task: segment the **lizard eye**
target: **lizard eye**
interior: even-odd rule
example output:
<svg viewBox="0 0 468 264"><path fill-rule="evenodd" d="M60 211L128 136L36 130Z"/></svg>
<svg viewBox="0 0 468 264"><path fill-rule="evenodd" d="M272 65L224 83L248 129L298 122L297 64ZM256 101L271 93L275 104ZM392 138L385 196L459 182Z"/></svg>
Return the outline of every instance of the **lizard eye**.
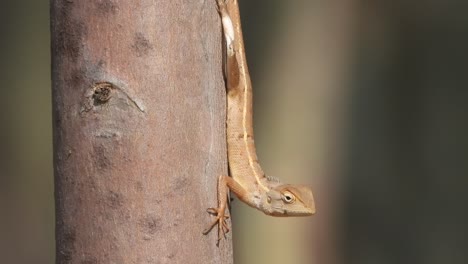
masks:
<svg viewBox="0 0 468 264"><path fill-rule="evenodd" d="M292 193L288 192L284 192L282 196L283 201L287 203L293 203L295 201L295 197Z"/></svg>

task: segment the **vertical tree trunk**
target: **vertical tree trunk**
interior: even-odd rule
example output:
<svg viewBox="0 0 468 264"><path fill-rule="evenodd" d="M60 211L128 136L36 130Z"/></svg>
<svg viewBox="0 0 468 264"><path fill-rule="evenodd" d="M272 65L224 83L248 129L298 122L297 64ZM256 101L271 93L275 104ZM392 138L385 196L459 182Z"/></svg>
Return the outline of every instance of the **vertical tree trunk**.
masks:
<svg viewBox="0 0 468 264"><path fill-rule="evenodd" d="M232 263L231 237L216 246L216 231L205 237L201 232L213 219L205 212L206 208L216 206L216 180L218 175L227 173L225 141L225 96L222 74L220 23L214 1L157 0L153 1L87 1L51 0L53 74L54 154L56 210L57 263Z"/></svg>

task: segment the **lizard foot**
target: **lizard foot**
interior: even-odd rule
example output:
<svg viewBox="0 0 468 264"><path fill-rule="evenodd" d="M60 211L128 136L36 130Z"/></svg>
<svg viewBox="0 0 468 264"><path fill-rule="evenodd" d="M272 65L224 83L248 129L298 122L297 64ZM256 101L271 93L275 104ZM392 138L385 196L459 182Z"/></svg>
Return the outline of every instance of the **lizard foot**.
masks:
<svg viewBox="0 0 468 264"><path fill-rule="evenodd" d="M225 208L209 208L208 207L207 212L213 215L216 215L216 218L210 226L206 229L203 232L204 235L208 234L218 223L218 243L230 230L225 220L229 218L229 215L225 215Z"/></svg>

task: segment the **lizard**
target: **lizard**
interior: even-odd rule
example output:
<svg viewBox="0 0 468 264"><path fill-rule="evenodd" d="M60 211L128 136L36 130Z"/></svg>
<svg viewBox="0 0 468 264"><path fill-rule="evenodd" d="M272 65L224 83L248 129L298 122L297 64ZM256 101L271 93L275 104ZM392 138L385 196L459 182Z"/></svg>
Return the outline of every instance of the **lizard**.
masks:
<svg viewBox="0 0 468 264"><path fill-rule="evenodd" d="M217 189L218 203L218 208L208 208L207 212L217 217L203 233L207 234L218 224L218 243L229 230L226 220L230 216L226 213L229 191L233 192L239 199L248 205L261 211L270 216L307 216L315 214L315 205L311 187L303 185L284 184L272 177L267 177L263 171L258 161L253 134L252 87L247 65L239 12L238 0L217 0L217 8L221 18L226 47L225 70L225 79L227 94L227 108L226 133L229 170L231 176L223 175L219 176Z"/></svg>

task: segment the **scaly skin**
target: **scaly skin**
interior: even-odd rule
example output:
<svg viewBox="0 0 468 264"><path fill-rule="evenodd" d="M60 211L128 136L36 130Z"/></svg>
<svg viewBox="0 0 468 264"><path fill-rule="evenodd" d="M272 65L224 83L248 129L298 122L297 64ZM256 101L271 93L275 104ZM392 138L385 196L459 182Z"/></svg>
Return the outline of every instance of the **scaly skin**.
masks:
<svg viewBox="0 0 468 264"><path fill-rule="evenodd" d="M228 216L226 212L228 191L231 190L240 200L270 216L307 216L315 214L315 205L311 189L307 186L301 185L292 185L280 183L278 180L266 177L258 161L254 144L252 114L252 88L246 60L239 13L238 0L217 0L218 10L221 16L226 44L226 58L227 114L227 141L229 168L232 177L221 175L218 181L218 208L208 208L209 213L216 215L216 219L204 233L206 234L218 223L218 242L229 229L225 221Z"/></svg>

